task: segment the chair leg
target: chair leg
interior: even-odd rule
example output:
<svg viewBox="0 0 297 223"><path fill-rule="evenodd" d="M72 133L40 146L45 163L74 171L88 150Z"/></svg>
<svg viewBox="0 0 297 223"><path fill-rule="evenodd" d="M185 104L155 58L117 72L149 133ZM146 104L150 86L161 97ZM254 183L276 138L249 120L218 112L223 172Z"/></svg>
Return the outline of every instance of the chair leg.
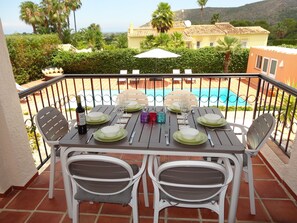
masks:
<svg viewBox="0 0 297 223"><path fill-rule="evenodd" d="M72 223L78 223L79 221L79 202L77 200L73 199L73 205L72 203L73 207L73 212L72 219Z"/></svg>
<svg viewBox="0 0 297 223"><path fill-rule="evenodd" d="M144 199L145 207L149 207L149 201L148 194L147 179L146 171L145 170L142 176L143 191L144 195Z"/></svg>
<svg viewBox="0 0 297 223"><path fill-rule="evenodd" d="M49 199L52 199L53 198L54 190L55 171L55 166L56 158L55 149L52 145L51 150L50 167L50 171L49 188L49 196L48 194Z"/></svg>
<svg viewBox="0 0 297 223"><path fill-rule="evenodd" d="M138 206L137 201L136 197L137 198L137 194L136 194L132 196L136 196L133 198L132 197L131 208L132 206L132 211L133 223L138 223Z"/></svg>
<svg viewBox="0 0 297 223"><path fill-rule="evenodd" d="M253 174L252 161L250 156L248 156L247 163L247 167L248 181L249 189L250 205L250 212L252 215L256 215L255 200L254 189Z"/></svg>

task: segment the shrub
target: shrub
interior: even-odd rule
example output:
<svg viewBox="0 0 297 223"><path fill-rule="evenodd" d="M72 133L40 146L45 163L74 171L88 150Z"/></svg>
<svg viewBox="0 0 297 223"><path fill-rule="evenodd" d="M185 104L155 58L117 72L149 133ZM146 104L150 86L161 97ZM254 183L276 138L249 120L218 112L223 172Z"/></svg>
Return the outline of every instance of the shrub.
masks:
<svg viewBox="0 0 297 223"><path fill-rule="evenodd" d="M41 70L46 67L51 66L51 59L56 50L57 44L60 44L60 41L57 35L10 35L6 37L9 54L13 69L13 71L16 81L20 84L39 79L43 77Z"/></svg>
<svg viewBox="0 0 297 223"><path fill-rule="evenodd" d="M63 67L65 73L84 74L100 73L105 74L118 73L122 69L126 69L130 72L134 69L140 69L141 73L171 73L173 68L184 69L191 68L194 73L219 73L223 72L223 65L224 55L216 51L216 49L212 47L205 47L207 48L196 49L167 49L182 56L175 58L156 59L154 58L135 58L134 56L141 52L136 49L120 49L87 53L58 52L52 60L52 65L59 67ZM244 50L241 52L232 56L232 62L230 66L230 71L232 72L245 73L247 65L249 50Z"/></svg>

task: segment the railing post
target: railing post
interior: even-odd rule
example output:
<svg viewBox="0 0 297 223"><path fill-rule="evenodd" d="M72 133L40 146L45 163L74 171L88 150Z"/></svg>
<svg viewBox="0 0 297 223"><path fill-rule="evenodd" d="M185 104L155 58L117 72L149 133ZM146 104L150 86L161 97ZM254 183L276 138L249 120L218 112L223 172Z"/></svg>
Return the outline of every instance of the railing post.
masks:
<svg viewBox="0 0 297 223"><path fill-rule="evenodd" d="M257 89L256 93L255 102L253 113L253 121L256 117L256 113L258 105L259 91L260 93L261 83L261 79L262 78L258 77L259 80Z"/></svg>

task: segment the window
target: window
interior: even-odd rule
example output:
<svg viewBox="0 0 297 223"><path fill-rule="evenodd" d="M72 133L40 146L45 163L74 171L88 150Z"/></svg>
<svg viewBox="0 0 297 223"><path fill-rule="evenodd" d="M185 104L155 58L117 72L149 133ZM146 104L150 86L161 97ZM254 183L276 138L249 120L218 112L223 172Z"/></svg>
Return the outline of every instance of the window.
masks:
<svg viewBox="0 0 297 223"><path fill-rule="evenodd" d="M247 48L247 40L242 40L241 43L242 48Z"/></svg>
<svg viewBox="0 0 297 223"><path fill-rule="evenodd" d="M210 47L213 47L214 46L214 42L210 42Z"/></svg>
<svg viewBox="0 0 297 223"><path fill-rule="evenodd" d="M277 64L277 60L273 59L271 59L270 70L270 72L268 72L272 75L275 75L276 73Z"/></svg>
<svg viewBox="0 0 297 223"><path fill-rule="evenodd" d="M200 43L201 42L197 41L196 46L196 48L200 48Z"/></svg>
<svg viewBox="0 0 297 223"><path fill-rule="evenodd" d="M268 58L264 58L263 61L262 73L267 74L268 68L269 59Z"/></svg>
<svg viewBox="0 0 297 223"><path fill-rule="evenodd" d="M257 69L261 69L262 65L262 56L258 55L257 56L256 63L256 67Z"/></svg>

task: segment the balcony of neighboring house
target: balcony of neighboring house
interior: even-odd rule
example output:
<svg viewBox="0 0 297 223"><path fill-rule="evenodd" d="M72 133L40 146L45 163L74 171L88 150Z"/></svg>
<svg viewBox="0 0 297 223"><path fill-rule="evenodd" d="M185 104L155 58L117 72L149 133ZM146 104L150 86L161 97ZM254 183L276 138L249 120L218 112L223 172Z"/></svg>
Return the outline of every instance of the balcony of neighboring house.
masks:
<svg viewBox="0 0 297 223"><path fill-rule="evenodd" d="M55 107L63 113L67 120L75 120L76 95L81 95L83 105L87 111L97 105L116 105L116 99L118 94L127 89L138 89L147 94L150 106L163 106L164 99L169 92L176 90L186 90L191 92L196 96L199 106L218 107L228 122L250 126L253 120L263 113L271 113L275 118L277 124L268 142L253 161L255 191L257 215L250 215L249 205L248 184L242 180L237 211L237 222L296 222L297 216L296 196L297 192L297 179L296 174L297 164L296 143L295 139L296 131L297 90L261 74L162 74L120 75L128 80L124 83L118 84L118 74L66 74L47 81L41 81L34 86L18 93L20 100L12 104L16 114L5 114L5 106L1 104L1 123L8 129L9 133L6 139L1 133L5 145L13 145L13 150L5 149L5 158L0 166L4 168L12 167L21 170L21 174L15 170L10 173L5 174L4 179L12 185L1 185L2 194L6 194L0 200L0 222L41 222L45 219L49 222L71 222L67 215L63 181L60 162L56 163L55 195L53 199L48 199L49 167L50 149L42 139L39 133L36 129L35 116L40 109L47 106ZM80 222L132 222L131 208L118 205L82 203L81 208ZM187 209L171 207L160 213L160 222L217 222L217 214L205 209ZM152 206L153 194L152 182L149 182L150 207L145 207L141 188L139 199L139 222L153 222L153 210ZM134 155L122 155L121 158L133 162L141 161ZM18 131L28 134L30 141L21 146L24 135L18 135ZM17 155L19 151L23 151L27 145L33 153ZM230 201L230 188L226 200L226 220ZM10 120L12 115L22 115L21 120ZM172 80L176 77L183 78L178 84ZM31 163L26 163L29 159L34 160L34 169ZM17 94L16 91L11 90L11 94ZM39 173L34 172L35 166Z"/></svg>

